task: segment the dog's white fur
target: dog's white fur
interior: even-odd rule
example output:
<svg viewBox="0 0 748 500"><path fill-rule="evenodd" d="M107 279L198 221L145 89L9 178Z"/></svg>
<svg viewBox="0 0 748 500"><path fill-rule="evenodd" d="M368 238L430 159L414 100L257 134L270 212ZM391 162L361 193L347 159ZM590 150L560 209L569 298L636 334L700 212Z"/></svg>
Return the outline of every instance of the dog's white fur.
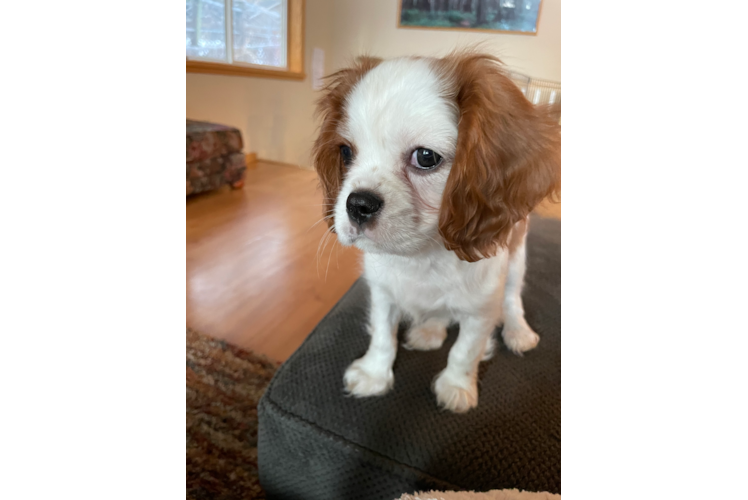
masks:
<svg viewBox="0 0 748 500"><path fill-rule="evenodd" d="M456 412L464 412L478 404L477 370L480 360L489 358L493 351L492 331L503 322L503 341L513 352L520 353L536 347L539 337L525 321L521 295L525 266L524 232L513 252L503 247L495 256L470 263L462 260L444 246L438 231L439 208L456 149L459 112L450 96L450 83L437 73L426 59L403 59L385 61L367 73L351 92L346 105L347 120L340 123L338 133L356 146L356 155L346 174L335 205L335 230L342 245L354 245L364 251L364 276L371 287L370 345L365 355L351 364L344 375L345 388L353 395L362 397L384 394L394 385L393 367L397 349L397 327L401 318L409 318L412 324L405 347L411 349L426 350L441 348L448 325L456 321L460 326L459 336L449 353L447 366L435 379L433 389L441 406ZM362 230L350 221L346 211L346 201L351 193L362 189L376 193L385 201L375 224ZM419 171L409 165L411 154L418 147L431 148L443 157L443 164L431 172Z"/></svg>

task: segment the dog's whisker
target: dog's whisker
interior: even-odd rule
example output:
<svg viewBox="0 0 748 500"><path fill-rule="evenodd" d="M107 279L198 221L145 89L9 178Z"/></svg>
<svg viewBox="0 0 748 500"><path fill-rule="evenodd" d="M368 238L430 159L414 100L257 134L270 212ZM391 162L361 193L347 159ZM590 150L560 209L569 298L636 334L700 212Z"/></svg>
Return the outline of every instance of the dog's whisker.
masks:
<svg viewBox="0 0 748 500"><path fill-rule="evenodd" d="M319 269L320 251L324 241L326 241L326 240L329 235L329 229L327 229L320 238L320 242L318 244L316 255L316 268L318 277L319 279Z"/></svg>
<svg viewBox="0 0 748 500"><path fill-rule="evenodd" d="M339 270L339 261L338 246L336 246L336 269ZM336 237L336 244L339 243L339 242Z"/></svg>
<svg viewBox="0 0 748 500"><path fill-rule="evenodd" d="M324 253L331 238L333 234L331 230L328 228L325 235L325 239L324 239L320 253L320 259L322 259L324 255Z"/></svg>
<svg viewBox="0 0 748 500"><path fill-rule="evenodd" d="M333 238L333 244L330 250L328 258L328 262L325 275L325 283L327 283L327 277L328 275L331 258L333 251L337 242L337 238Z"/></svg>
<svg viewBox="0 0 748 500"><path fill-rule="evenodd" d="M326 248L329 241L334 241L336 240L336 236L334 232L333 233L332 228L328 228L328 233L329 235L328 240L325 245L325 249ZM324 253L324 248L323 251Z"/></svg>
<svg viewBox="0 0 748 500"><path fill-rule="evenodd" d="M322 222L330 219L334 217L334 215L331 215L323 217L316 222L309 228L307 229L307 233L308 232L316 226Z"/></svg>

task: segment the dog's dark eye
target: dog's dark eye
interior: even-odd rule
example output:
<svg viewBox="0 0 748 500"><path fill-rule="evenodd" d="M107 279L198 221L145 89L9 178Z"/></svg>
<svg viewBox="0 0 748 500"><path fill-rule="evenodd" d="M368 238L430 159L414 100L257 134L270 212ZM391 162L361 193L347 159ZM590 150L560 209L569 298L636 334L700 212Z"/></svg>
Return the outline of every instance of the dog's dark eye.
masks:
<svg viewBox="0 0 748 500"><path fill-rule="evenodd" d="M350 166L353 160L353 152L351 148L350 147L346 145L342 145L341 147L340 145L340 150L343 161L346 166Z"/></svg>
<svg viewBox="0 0 748 500"><path fill-rule="evenodd" d="M418 148L413 153L411 157L411 165L419 169L430 170L441 164L442 157L432 150L424 148Z"/></svg>

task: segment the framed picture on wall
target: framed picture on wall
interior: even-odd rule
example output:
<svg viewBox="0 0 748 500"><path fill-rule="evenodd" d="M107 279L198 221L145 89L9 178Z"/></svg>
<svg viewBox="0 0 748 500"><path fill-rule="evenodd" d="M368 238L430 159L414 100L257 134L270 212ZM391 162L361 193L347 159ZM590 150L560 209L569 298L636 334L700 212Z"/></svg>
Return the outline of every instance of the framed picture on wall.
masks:
<svg viewBox="0 0 748 500"><path fill-rule="evenodd" d="M533 35L537 34L537 30L541 4L541 0L400 0L399 20L398 27L403 28L430 29L446 29L495 32Z"/></svg>

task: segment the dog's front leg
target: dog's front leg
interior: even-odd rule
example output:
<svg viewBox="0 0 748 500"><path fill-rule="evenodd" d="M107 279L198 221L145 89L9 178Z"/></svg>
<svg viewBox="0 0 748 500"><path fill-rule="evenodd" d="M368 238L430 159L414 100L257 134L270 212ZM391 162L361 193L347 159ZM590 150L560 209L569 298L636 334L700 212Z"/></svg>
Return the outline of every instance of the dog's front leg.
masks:
<svg viewBox="0 0 748 500"><path fill-rule="evenodd" d="M345 388L348 393L358 397L374 396L383 394L390 390L394 383L392 368L396 356L397 346L397 327L400 316L400 311L386 292L376 285L371 285L371 305L369 331L371 338L369 347L365 355L352 363L345 372L344 378Z"/></svg>
<svg viewBox="0 0 748 500"><path fill-rule="evenodd" d="M478 405L477 377L478 365L482 358L490 337L495 328L496 322L494 318L479 316L468 316L460 321L460 332L457 340L449 352L447 367L434 380L433 388L439 404L449 410L459 413L465 412Z"/></svg>

